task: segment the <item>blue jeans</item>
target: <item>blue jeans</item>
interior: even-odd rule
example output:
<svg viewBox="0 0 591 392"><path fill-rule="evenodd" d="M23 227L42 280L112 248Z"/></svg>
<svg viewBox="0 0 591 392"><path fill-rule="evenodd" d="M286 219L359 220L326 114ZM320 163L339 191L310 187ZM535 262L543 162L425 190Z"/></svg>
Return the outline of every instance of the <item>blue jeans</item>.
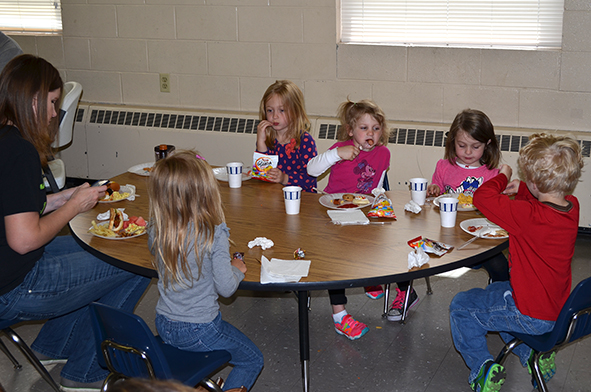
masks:
<svg viewBox="0 0 591 392"><path fill-rule="evenodd" d="M164 342L182 350L198 352L204 352L216 350L226 350L231 354L232 358L230 362L234 367L230 373L224 385L224 390L244 386L250 391L263 367L264 363L263 355L255 344L245 335L232 325L222 320L220 312L217 317L210 323L191 323L172 320L160 314L156 314L155 325Z"/></svg>
<svg viewBox="0 0 591 392"><path fill-rule="evenodd" d="M71 236L58 236L45 247L45 252L19 286L0 297L0 319L40 320L49 319L44 325L31 347L37 352L52 358L67 359L60 376L73 381L87 383L97 382L106 378L108 371L100 367L97 362L97 348L94 341L89 312L87 305L94 301L113 306L131 312L148 286L150 279L125 271L104 262L82 249Z"/></svg>
<svg viewBox="0 0 591 392"><path fill-rule="evenodd" d="M471 370L469 378L469 384L475 380L482 365L489 360L494 360L487 347L486 334L490 331L498 331L505 342L511 341L514 337L506 332L518 332L533 335L540 335L552 330L556 322L537 319L524 315L518 310L512 296L513 291L508 281L490 283L485 289L477 288L458 293L453 299L450 305L450 317L451 331L455 347L461 354L466 364ZM520 359L522 365L526 367L531 351L530 347L524 344L519 344L513 351Z"/></svg>

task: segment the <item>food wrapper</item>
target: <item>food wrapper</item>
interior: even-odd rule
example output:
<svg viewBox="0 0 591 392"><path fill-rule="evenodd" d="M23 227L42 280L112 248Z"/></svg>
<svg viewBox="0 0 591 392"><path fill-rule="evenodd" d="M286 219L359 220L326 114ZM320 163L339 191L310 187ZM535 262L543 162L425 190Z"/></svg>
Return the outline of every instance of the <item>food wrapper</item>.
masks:
<svg viewBox="0 0 591 392"><path fill-rule="evenodd" d="M382 188L377 188L372 191L373 195L374 193L375 198L370 210L366 216L373 217L379 217L397 219L393 209L391 200L385 195L385 190Z"/></svg>
<svg viewBox="0 0 591 392"><path fill-rule="evenodd" d="M453 246L440 242L435 241L425 238L419 236L419 237L413 239L407 242L410 246L415 249L420 248L426 253L432 253L438 256L442 256L443 255L453 248Z"/></svg>
<svg viewBox="0 0 591 392"><path fill-rule="evenodd" d="M271 168L277 168L279 156L275 155L270 155L254 152L253 157L253 162L251 174L253 178L257 178L265 181L269 181L267 178L268 173Z"/></svg>

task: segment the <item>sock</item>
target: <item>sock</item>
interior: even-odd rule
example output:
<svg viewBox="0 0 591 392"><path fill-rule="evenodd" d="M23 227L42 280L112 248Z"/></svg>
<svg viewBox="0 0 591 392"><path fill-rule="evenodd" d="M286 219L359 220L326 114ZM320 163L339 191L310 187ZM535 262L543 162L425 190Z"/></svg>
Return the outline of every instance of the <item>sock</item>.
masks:
<svg viewBox="0 0 591 392"><path fill-rule="evenodd" d="M349 313L345 310L344 310L340 312L332 315L333 317L333 321L336 323L341 323L343 318Z"/></svg>

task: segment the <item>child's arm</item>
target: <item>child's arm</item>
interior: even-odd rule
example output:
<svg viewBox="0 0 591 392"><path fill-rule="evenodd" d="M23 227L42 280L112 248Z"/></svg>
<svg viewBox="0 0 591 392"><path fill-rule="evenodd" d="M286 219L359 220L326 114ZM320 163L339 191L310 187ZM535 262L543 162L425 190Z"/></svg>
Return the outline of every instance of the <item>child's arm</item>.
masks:
<svg viewBox="0 0 591 392"><path fill-rule="evenodd" d="M272 127L272 125L269 121L265 120L261 120L263 121L260 121L257 127L257 135L256 150L259 152L263 152L263 153L268 151L268 147L266 146L267 130L270 127Z"/></svg>
<svg viewBox="0 0 591 392"><path fill-rule="evenodd" d="M307 171L310 176L316 177L322 174L336 163L342 160L353 160L359 155L359 148L353 145L346 145L331 149L315 157L308 162Z"/></svg>

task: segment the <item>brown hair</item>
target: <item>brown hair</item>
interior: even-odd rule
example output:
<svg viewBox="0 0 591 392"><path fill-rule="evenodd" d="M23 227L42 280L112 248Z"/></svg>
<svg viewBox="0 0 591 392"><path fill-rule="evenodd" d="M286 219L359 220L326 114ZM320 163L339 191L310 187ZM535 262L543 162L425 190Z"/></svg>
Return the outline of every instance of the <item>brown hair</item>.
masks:
<svg viewBox="0 0 591 392"><path fill-rule="evenodd" d="M199 269L197 277L201 275L202 256L209 251L213 242L215 227L225 221L218 183L214 176L212 168L206 161L199 157L197 151L179 150L172 155L157 162L150 176L148 185L149 205L149 219L153 236L152 251L155 259L153 263L158 269L165 288L173 282L190 287L192 276L188 262L189 254L194 251ZM157 257L162 261L162 266L158 266Z"/></svg>
<svg viewBox="0 0 591 392"><path fill-rule="evenodd" d="M34 145L40 156L41 163L44 167L52 153L51 145L57 133L58 127L58 120L54 117L48 125L47 122L48 94L52 91L63 88L63 82L56 68L45 60L39 57L27 54L23 54L14 58L5 66L0 75L0 128L12 123L17 128L25 139ZM33 110L33 103L36 99L37 105Z"/></svg>
<svg viewBox="0 0 591 392"><path fill-rule="evenodd" d="M339 141L344 141L349 140L353 137L349 135L349 131L355 128L357 122L363 115L368 114L374 118L380 125L382 132L380 139L377 144L385 146L388 142L389 138L389 129L386 124L386 120L385 115L381 108L371 100L363 100L356 102L350 101L348 98L347 101L341 104L338 109L337 116L340 118L341 126L338 131L337 137Z"/></svg>
<svg viewBox="0 0 591 392"><path fill-rule="evenodd" d="M558 193L565 195L573 192L579 180L584 164L580 147L577 141L567 136L556 136L543 134L535 134L530 137L529 143L520 150L518 161L520 171L525 181L535 184L539 191L543 193Z"/></svg>
<svg viewBox="0 0 591 392"><path fill-rule="evenodd" d="M486 165L490 170L498 167L501 157L501 153L494 131L494 127L488 116L481 111L472 109L466 109L456 115L447 134L447 138L444 158L448 160L451 164L455 164L456 156L455 147L455 143L457 136L460 131L464 131L474 139L484 144L484 149L483 154L480 160L480 165Z"/></svg>
<svg viewBox="0 0 591 392"><path fill-rule="evenodd" d="M301 138L304 132L308 132L310 128L310 121L306 113L303 94L296 84L288 80L278 80L267 88L261 100L259 110L260 120L266 120L266 104L273 95L279 96L282 100L289 124L288 131L290 136L296 139L296 149L300 147ZM275 130L271 129L267 136L265 143L268 149L273 149L276 136Z"/></svg>

